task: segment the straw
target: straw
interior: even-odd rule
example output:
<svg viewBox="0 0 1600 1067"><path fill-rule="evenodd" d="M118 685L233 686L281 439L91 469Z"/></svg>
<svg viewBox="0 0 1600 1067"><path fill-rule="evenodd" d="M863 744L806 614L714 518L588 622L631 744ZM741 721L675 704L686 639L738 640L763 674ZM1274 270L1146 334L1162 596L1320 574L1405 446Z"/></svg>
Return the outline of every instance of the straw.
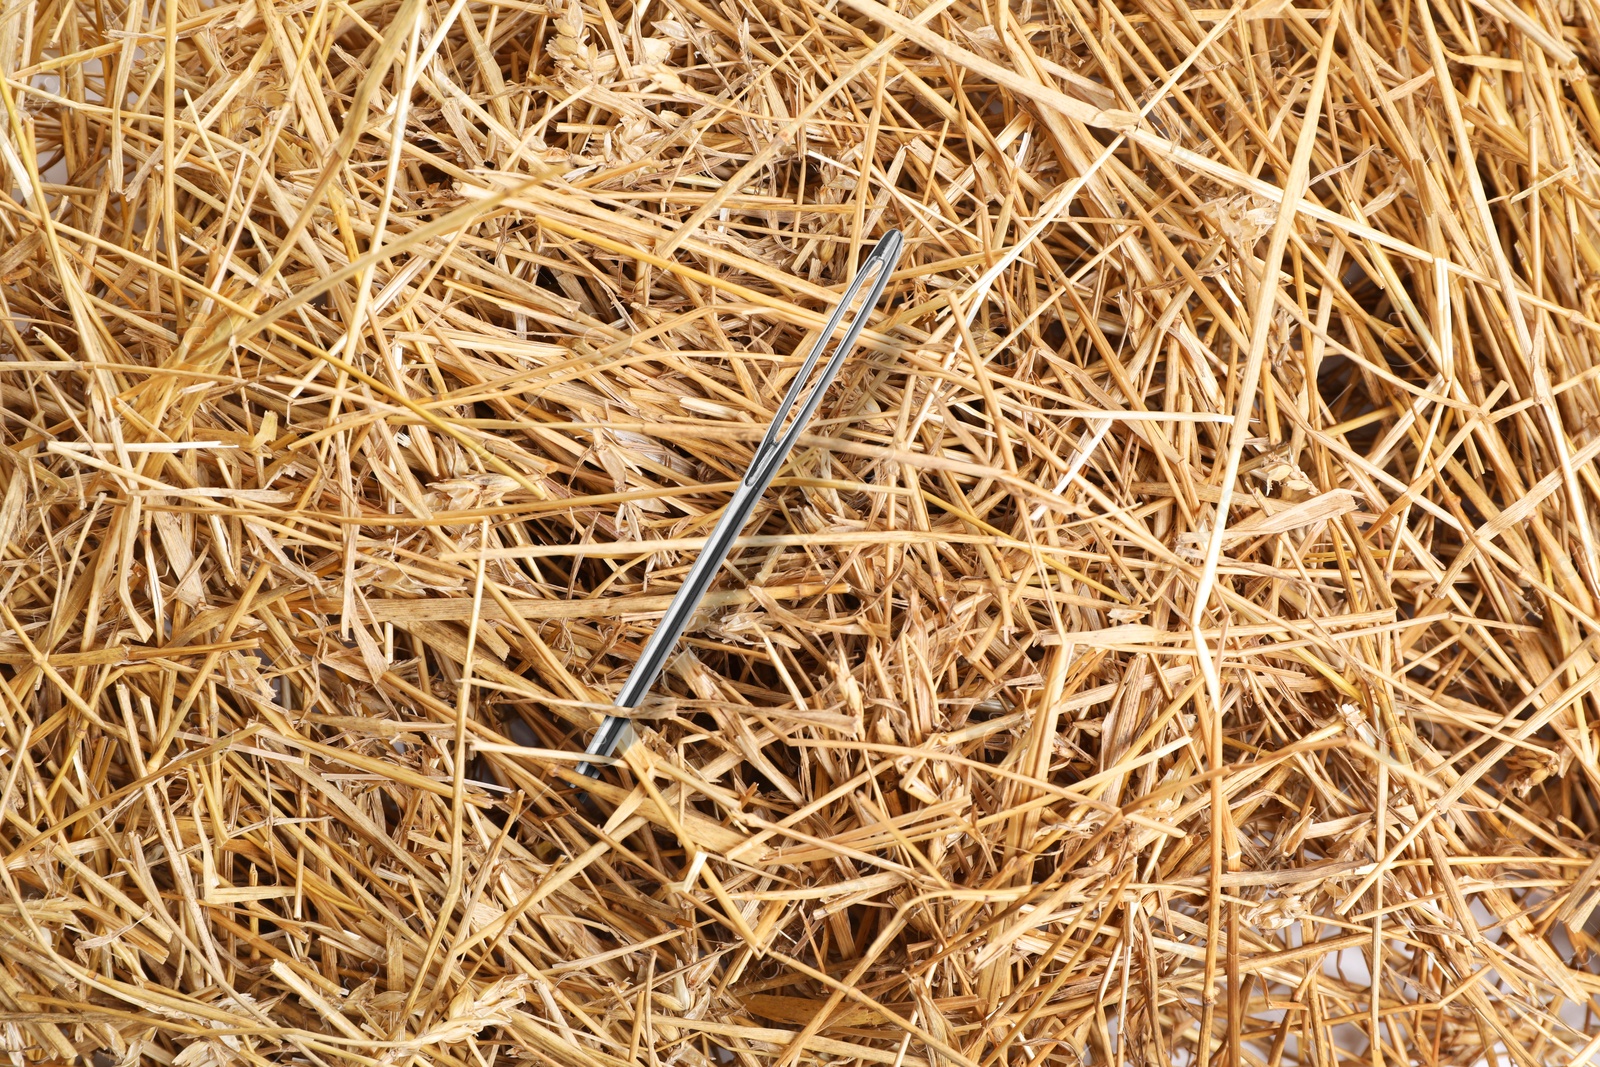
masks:
<svg viewBox="0 0 1600 1067"><path fill-rule="evenodd" d="M0 6L0 1050L11 1064L779 1067L1550 1065L1593 1059L1600 894L1600 507L1600 123L1594 5L1555 0L1199 6L1158 0L761 2L525 0L64 4L17 0ZM841 367L630 720L637 738L597 781L578 776L583 750L683 588L847 286L891 229L905 248Z"/></svg>

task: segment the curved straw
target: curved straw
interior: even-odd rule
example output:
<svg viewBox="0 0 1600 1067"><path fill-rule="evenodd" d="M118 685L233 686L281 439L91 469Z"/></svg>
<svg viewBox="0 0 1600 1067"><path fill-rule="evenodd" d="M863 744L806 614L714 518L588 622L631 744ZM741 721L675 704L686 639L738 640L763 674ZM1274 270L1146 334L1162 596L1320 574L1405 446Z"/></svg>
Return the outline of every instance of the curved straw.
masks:
<svg viewBox="0 0 1600 1067"><path fill-rule="evenodd" d="M904 245L900 231L891 229L868 254L802 365L729 504L614 702L617 709L634 709L654 683L744 525L849 354L880 298ZM816 365L858 294L870 278L872 284L860 308L787 429L783 427ZM586 755L608 757L616 748L630 720L615 714L607 716L586 750ZM596 778L597 770L587 760L578 766L578 772Z"/></svg>

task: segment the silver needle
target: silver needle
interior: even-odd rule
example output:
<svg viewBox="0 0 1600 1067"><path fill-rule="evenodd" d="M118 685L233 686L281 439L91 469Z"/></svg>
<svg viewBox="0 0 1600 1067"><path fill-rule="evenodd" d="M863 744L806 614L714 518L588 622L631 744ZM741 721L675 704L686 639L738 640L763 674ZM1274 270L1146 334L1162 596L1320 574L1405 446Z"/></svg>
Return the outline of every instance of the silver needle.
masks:
<svg viewBox="0 0 1600 1067"><path fill-rule="evenodd" d="M881 296L903 249L903 235L891 229L867 255L794 379L736 492L614 702L617 709L634 709L650 690L748 519L854 345ZM814 368L860 291L870 281L871 285L860 308L788 428L783 428ZM615 750L630 720L614 713L605 719L586 749L587 756L609 757ZM587 761L578 765L578 772L596 778L598 771Z"/></svg>

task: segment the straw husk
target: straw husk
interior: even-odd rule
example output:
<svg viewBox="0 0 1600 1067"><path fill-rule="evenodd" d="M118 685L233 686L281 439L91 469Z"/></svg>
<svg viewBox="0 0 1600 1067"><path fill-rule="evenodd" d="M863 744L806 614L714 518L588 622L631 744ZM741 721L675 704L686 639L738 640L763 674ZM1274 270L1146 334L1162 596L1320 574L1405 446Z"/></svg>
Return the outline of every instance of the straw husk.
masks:
<svg viewBox="0 0 1600 1067"><path fill-rule="evenodd" d="M1597 8L1587 0L1191 5L1175 0L758 0L510 0L77 4L0 2L0 716L0 1052L11 1064L325 1064L993 1067L998 1064L1565 1064L1595 1053L1600 608ZM885 301L692 625L623 759L580 793L576 756L662 613L863 250L893 225L908 241Z"/></svg>

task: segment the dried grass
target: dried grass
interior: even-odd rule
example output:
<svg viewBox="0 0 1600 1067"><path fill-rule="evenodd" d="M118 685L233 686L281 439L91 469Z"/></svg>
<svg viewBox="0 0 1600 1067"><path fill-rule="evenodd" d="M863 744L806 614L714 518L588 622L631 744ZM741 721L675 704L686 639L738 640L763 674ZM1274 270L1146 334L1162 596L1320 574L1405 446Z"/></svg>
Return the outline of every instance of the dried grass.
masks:
<svg viewBox="0 0 1600 1067"><path fill-rule="evenodd" d="M692 0L256 0L112 5L0 2L0 715L0 1056L16 1064L818 1065L1567 1063L1594 1053L1600 814L1600 530L1600 112L1594 96L1600 8L1589 0L1471 0L1195 8L1167 0L762 0L747 6ZM909 238L886 303L705 604L626 758L584 795L573 788L576 755L676 586L861 250L891 225Z"/></svg>

